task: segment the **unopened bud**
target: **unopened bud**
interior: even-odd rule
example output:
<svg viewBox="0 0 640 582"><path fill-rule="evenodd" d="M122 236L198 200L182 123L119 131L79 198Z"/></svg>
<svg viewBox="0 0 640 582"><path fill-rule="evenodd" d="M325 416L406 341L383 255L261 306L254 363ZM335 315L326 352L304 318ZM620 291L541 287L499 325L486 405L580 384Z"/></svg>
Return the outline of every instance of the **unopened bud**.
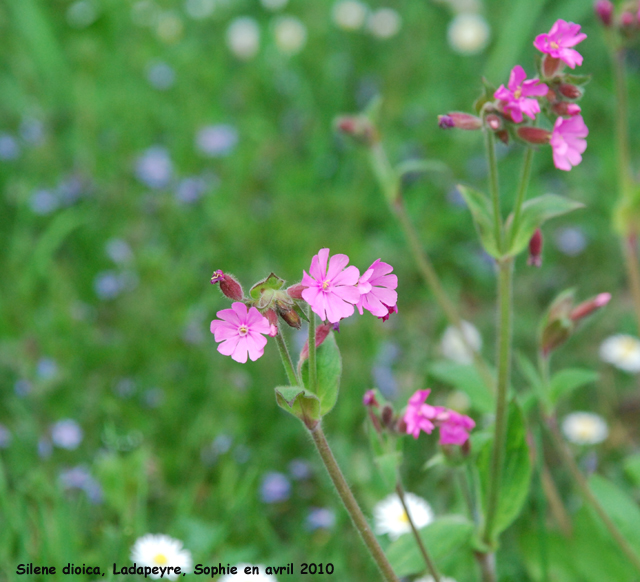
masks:
<svg viewBox="0 0 640 582"><path fill-rule="evenodd" d="M612 24L612 20L614 8L613 4L608 0L597 0L594 6L595 13L600 19L604 26L608 27Z"/></svg>
<svg viewBox="0 0 640 582"><path fill-rule="evenodd" d="M529 242L529 256L527 264L531 266L540 267L542 263L542 256L543 240L542 233L540 228L537 228Z"/></svg>
<svg viewBox="0 0 640 582"><path fill-rule="evenodd" d="M282 304L278 301L276 301L276 308L279 314L284 320L288 325L296 329L300 329L301 325L301 320L300 316L294 308L290 306Z"/></svg>
<svg viewBox="0 0 640 582"><path fill-rule="evenodd" d="M550 78L554 76L564 67L564 63L558 58L553 58L550 54L546 54L542 61L542 71L545 78Z"/></svg>
<svg viewBox="0 0 640 582"><path fill-rule="evenodd" d="M557 100L557 96L555 92L551 89L548 89L548 91L546 95L546 99L550 102L552 103L556 101Z"/></svg>
<svg viewBox="0 0 640 582"><path fill-rule="evenodd" d="M388 404L383 407L381 414L381 419L384 425L388 427L392 426L394 414L393 408Z"/></svg>
<svg viewBox="0 0 640 582"><path fill-rule="evenodd" d="M629 12L630 11L626 11L621 14L620 21L621 26L626 27L633 27L636 23L636 18L633 13Z"/></svg>
<svg viewBox="0 0 640 582"><path fill-rule="evenodd" d="M274 337L278 334L278 320L276 312L271 309L267 309L263 314L269 322L270 326L269 336Z"/></svg>
<svg viewBox="0 0 640 582"><path fill-rule="evenodd" d="M497 131L501 129L503 125L502 120L498 115L494 114L488 114L485 118L487 124L490 129L494 131Z"/></svg>
<svg viewBox="0 0 640 582"><path fill-rule="evenodd" d="M379 403L377 402L375 390L370 389L365 392L363 399L363 405L367 407L374 406L379 406Z"/></svg>
<svg viewBox="0 0 640 582"><path fill-rule="evenodd" d="M519 138L529 143L539 145L548 144L551 137L551 132L547 130L540 128L529 126L524 126L517 129L517 133Z"/></svg>
<svg viewBox="0 0 640 582"><path fill-rule="evenodd" d="M540 345L543 355L546 356L554 349L564 343L571 335L575 326L572 321L565 318L560 318L552 321L544 328L541 339L541 345Z"/></svg>
<svg viewBox="0 0 640 582"><path fill-rule="evenodd" d="M611 298L611 293L601 293L595 297L580 304L576 307L573 310L570 314L570 319L573 321L578 321L586 317L595 311L607 305Z"/></svg>
<svg viewBox="0 0 640 582"><path fill-rule="evenodd" d="M581 110L580 106L574 103L570 103L565 101L555 103L552 107L552 109L557 115L564 116L571 116L579 114Z"/></svg>
<svg viewBox="0 0 640 582"><path fill-rule="evenodd" d="M291 286L286 290L289 296L293 299L302 300L302 292L306 287L300 283Z"/></svg>
<svg viewBox="0 0 640 582"><path fill-rule="evenodd" d="M574 85L568 83L564 83L559 85L558 89L561 94L565 97L573 100L578 99L583 95L582 90L578 87Z"/></svg>
<svg viewBox="0 0 640 582"><path fill-rule="evenodd" d="M219 283L222 293L227 297L235 301L242 301L244 297L244 293L240 284L233 276L220 270L215 270L210 281L213 284Z"/></svg>
<svg viewBox="0 0 640 582"><path fill-rule="evenodd" d="M368 146L372 145L379 140L378 132L371 120L362 115L355 115L351 116L342 116L337 118L335 122L335 127L341 132Z"/></svg>
<svg viewBox="0 0 640 582"><path fill-rule="evenodd" d="M509 135L508 131L503 129L504 130L501 130L496 132L496 136L506 145L508 145L509 141Z"/></svg>
<svg viewBox="0 0 640 582"><path fill-rule="evenodd" d="M478 130L482 128L482 120L478 117L470 114L459 112L452 112L445 115L438 116L438 123L440 128L456 128L466 130Z"/></svg>

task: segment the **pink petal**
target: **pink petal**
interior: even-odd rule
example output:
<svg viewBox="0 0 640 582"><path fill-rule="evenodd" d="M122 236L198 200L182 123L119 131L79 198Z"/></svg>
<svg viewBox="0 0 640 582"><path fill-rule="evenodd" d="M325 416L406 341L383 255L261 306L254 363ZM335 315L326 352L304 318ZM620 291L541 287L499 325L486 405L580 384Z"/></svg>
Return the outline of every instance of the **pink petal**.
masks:
<svg viewBox="0 0 640 582"><path fill-rule="evenodd" d="M248 313L246 320L246 324L254 331L261 333L268 333L269 326L269 322L266 317L261 314L259 310L255 307L251 307Z"/></svg>
<svg viewBox="0 0 640 582"><path fill-rule="evenodd" d="M240 336L236 336L222 342L217 348L220 353L226 356L230 356L234 351L240 339Z"/></svg>
<svg viewBox="0 0 640 582"><path fill-rule="evenodd" d="M334 278L348 265L349 261L349 256L342 254L337 254L332 256L330 260L326 278L333 282Z"/></svg>
<svg viewBox="0 0 640 582"><path fill-rule="evenodd" d="M383 275L371 280L371 284L377 287L385 287L391 289L396 289L398 282L396 275Z"/></svg>
<svg viewBox="0 0 640 582"><path fill-rule="evenodd" d="M344 301L331 293L326 299L326 310L327 318L330 323L336 323L345 318L353 315L354 309L353 305Z"/></svg>
<svg viewBox="0 0 640 582"><path fill-rule="evenodd" d="M398 294L395 290L377 287L372 290L370 296L372 295L380 301L390 307L396 306Z"/></svg>
<svg viewBox="0 0 640 582"><path fill-rule="evenodd" d="M512 97L512 92L510 91L502 85L495 91L494 96L494 98L504 101L509 101Z"/></svg>
<svg viewBox="0 0 640 582"><path fill-rule="evenodd" d="M360 276L359 270L354 266L349 266L347 268L332 279L332 284L336 286L341 285L349 285L353 286L357 284Z"/></svg>
<svg viewBox="0 0 640 582"><path fill-rule="evenodd" d="M240 324L246 324L247 316L247 307L244 303L238 302L233 302L232 307L233 311L237 314Z"/></svg>
<svg viewBox="0 0 640 582"><path fill-rule="evenodd" d="M520 65L516 65L511 72L509 81L508 85L511 90L514 91L519 87L526 78L526 73Z"/></svg>
<svg viewBox="0 0 640 582"><path fill-rule="evenodd" d="M347 286L341 286L339 287L334 287L332 290L332 294L345 301L354 304L358 302L360 298L361 294L357 287Z"/></svg>
<svg viewBox="0 0 640 582"><path fill-rule="evenodd" d="M225 309L217 312L216 315L219 318L237 327L242 324L235 310L230 308L229 309Z"/></svg>
<svg viewBox="0 0 640 582"><path fill-rule="evenodd" d="M303 277L301 283L301 285L308 287L313 287L315 286L319 283L304 271L303 272Z"/></svg>
<svg viewBox="0 0 640 582"><path fill-rule="evenodd" d="M231 355L232 359L240 363L246 363L247 359L248 349L246 337L241 337L235 349Z"/></svg>
<svg viewBox="0 0 640 582"><path fill-rule="evenodd" d="M214 334L215 341L219 342L233 338L239 336L237 327L227 326L218 326Z"/></svg>
<svg viewBox="0 0 640 582"><path fill-rule="evenodd" d="M301 294L303 299L310 305L314 305L318 300L318 295L322 293L321 288L315 287L309 287L303 290Z"/></svg>

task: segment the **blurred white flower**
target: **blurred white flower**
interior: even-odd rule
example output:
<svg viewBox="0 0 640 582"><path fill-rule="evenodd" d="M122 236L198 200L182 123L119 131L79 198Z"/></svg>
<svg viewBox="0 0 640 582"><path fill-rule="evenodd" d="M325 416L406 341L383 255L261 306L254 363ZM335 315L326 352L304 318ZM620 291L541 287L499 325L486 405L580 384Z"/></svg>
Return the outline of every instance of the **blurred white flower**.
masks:
<svg viewBox="0 0 640 582"><path fill-rule="evenodd" d="M403 534L411 532L411 527L407 515L397 494L393 493L377 504L374 509L375 530L377 534L388 534L392 540L399 538ZM405 500L410 514L415 525L418 530L426 526L433 521L434 517L433 511L430 505L422 498L412 493L405 493Z"/></svg>
<svg viewBox="0 0 640 582"><path fill-rule="evenodd" d="M394 10L390 8L381 8L372 13L369 17L368 22L368 28L372 35L379 39L387 39L393 37L400 31L402 23L400 15Z"/></svg>
<svg viewBox="0 0 640 582"><path fill-rule="evenodd" d="M575 444L584 445L601 443L608 437L608 428L607 424L603 418L595 413L585 412L575 412L566 416L562 422L562 430L568 440Z"/></svg>
<svg viewBox="0 0 640 582"><path fill-rule="evenodd" d="M236 565L237 570L237 574L226 575L221 577L218 582L277 582L277 580L274 576L265 574L264 572L266 569L264 565L254 566L257 567L260 573L258 574L245 574L244 571L245 567L253 568L254 565L243 563Z"/></svg>
<svg viewBox="0 0 640 582"><path fill-rule="evenodd" d="M0 133L0 160L13 160L18 158L20 154L20 148L17 141L14 137L9 134L5 133Z"/></svg>
<svg viewBox="0 0 640 582"><path fill-rule="evenodd" d="M81 29L90 26L98 17L98 9L94 1L88 0L79 0L68 7L66 14L67 20L70 26Z"/></svg>
<svg viewBox="0 0 640 582"><path fill-rule="evenodd" d="M158 16L156 28L156 33L159 39L164 42L169 44L177 42L182 37L184 30L184 26L182 20L177 14L171 11L165 11Z"/></svg>
<svg viewBox="0 0 640 582"><path fill-rule="evenodd" d="M555 231L555 242L558 249L564 254L572 257L581 254L587 246L587 240L585 235L582 230L576 227L565 227Z"/></svg>
<svg viewBox="0 0 640 582"><path fill-rule="evenodd" d="M11 431L2 424L0 424L0 448L8 448L11 443L12 439L12 435Z"/></svg>
<svg viewBox="0 0 640 582"><path fill-rule="evenodd" d="M454 51L464 55L472 55L480 52L487 46L490 36L490 28L486 20L481 15L468 13L463 13L456 16L449 25L447 35L449 44Z"/></svg>
<svg viewBox="0 0 640 582"><path fill-rule="evenodd" d="M435 582L435 580L432 575L428 575L426 576L425 576L415 580L414 582ZM443 582L456 582L456 580L452 578L440 575L440 581Z"/></svg>
<svg viewBox="0 0 640 582"><path fill-rule="evenodd" d="M307 529L314 531L318 529L331 529L335 524L336 519L334 510L328 508L313 508L307 516L306 523Z"/></svg>
<svg viewBox="0 0 640 582"><path fill-rule="evenodd" d="M138 565L152 567L180 567L183 573L191 571L192 565L192 558L190 552L183 548L183 543L166 535L158 534L148 534L137 539L132 549L130 559ZM174 580L179 576L172 571L170 574L164 574L168 579ZM156 574L150 574L151 579L160 579L160 573Z"/></svg>
<svg viewBox="0 0 640 582"><path fill-rule="evenodd" d="M158 20L159 14L159 9L156 3L152 0L138 0L132 7L132 19L135 24L139 26L154 26Z"/></svg>
<svg viewBox="0 0 640 582"><path fill-rule="evenodd" d="M238 141L238 131L234 126L227 124L220 124L206 126L200 129L196 135L195 141L197 149L202 153L210 157L222 157L230 154L235 147Z"/></svg>
<svg viewBox="0 0 640 582"><path fill-rule="evenodd" d="M347 30L356 30L360 29L364 26L369 10L367 5L357 0L342 0L335 4L332 11L333 22L340 28Z"/></svg>
<svg viewBox="0 0 640 582"><path fill-rule="evenodd" d="M479 0L434 0L441 4L448 4L450 8L456 12L461 13L466 13L479 12L482 8L482 2Z"/></svg>
<svg viewBox="0 0 640 582"><path fill-rule="evenodd" d="M445 331L441 340L441 349L443 356L458 363L465 365L473 363L473 355L463 341L463 336L456 327L450 326ZM462 330L469 346L477 352L479 352L482 346L482 339L478 330L470 323L466 321L462 321Z"/></svg>
<svg viewBox="0 0 640 582"><path fill-rule="evenodd" d="M236 57L242 60L249 60L256 56L259 50L260 40L260 30L257 21L250 17L239 17L232 21L227 30L226 36L227 46Z"/></svg>
<svg viewBox="0 0 640 582"><path fill-rule="evenodd" d="M137 159L135 171L137 179L149 187L156 189L161 189L168 186L173 176L173 164L170 155L166 148L158 146L154 146L149 148Z"/></svg>
<svg viewBox="0 0 640 582"><path fill-rule="evenodd" d="M164 62L152 62L147 66L146 75L149 82L155 89L162 90L167 90L174 84L176 75L174 70L171 66Z"/></svg>
<svg viewBox="0 0 640 582"><path fill-rule="evenodd" d="M215 12L216 5L216 0L186 0L185 5L185 10L190 17L196 20L206 18Z"/></svg>
<svg viewBox="0 0 640 582"><path fill-rule="evenodd" d="M632 336L623 334L617 334L606 339L600 346L600 356L602 360L613 365L618 368L631 373L636 373L640 372L640 340Z"/></svg>
<svg viewBox="0 0 640 582"><path fill-rule="evenodd" d="M33 212L40 215L44 215L49 214L57 209L60 203L59 199L51 191L41 189L34 192L30 199L30 205Z"/></svg>
<svg viewBox="0 0 640 582"><path fill-rule="evenodd" d="M271 11L277 11L283 9L287 4L289 0L259 0L264 8Z"/></svg>
<svg viewBox="0 0 640 582"><path fill-rule="evenodd" d="M300 52L306 43L307 35L307 30L304 24L298 18L291 16L282 16L277 19L274 25L274 33L276 45L280 51L286 54L292 55Z"/></svg>
<svg viewBox="0 0 640 582"><path fill-rule="evenodd" d="M110 239L105 246L105 251L108 257L116 264L129 263L133 258L133 253L128 243L122 239Z"/></svg>
<svg viewBox="0 0 640 582"><path fill-rule="evenodd" d="M65 419L55 423L51 428L51 441L57 447L69 450L74 450L81 444L83 437L83 432L78 423L71 419Z"/></svg>

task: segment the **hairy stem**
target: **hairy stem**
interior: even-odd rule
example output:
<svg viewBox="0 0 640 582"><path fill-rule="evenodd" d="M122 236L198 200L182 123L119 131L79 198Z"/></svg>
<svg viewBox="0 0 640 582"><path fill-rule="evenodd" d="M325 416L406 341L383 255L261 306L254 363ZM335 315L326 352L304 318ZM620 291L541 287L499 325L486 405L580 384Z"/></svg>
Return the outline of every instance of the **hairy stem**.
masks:
<svg viewBox="0 0 640 582"><path fill-rule="evenodd" d="M529 146L526 150L518 189L513 214L513 222L511 228L511 236L508 242L510 244L512 243L520 222L522 207L525 199L530 177L534 153L534 149Z"/></svg>
<svg viewBox="0 0 640 582"><path fill-rule="evenodd" d="M489 177L489 186L494 214L494 234L497 246L500 251L504 251L503 232L500 204L499 184L497 163L495 149L495 138L493 132L487 128L484 131Z"/></svg>
<svg viewBox="0 0 640 582"><path fill-rule="evenodd" d="M284 339L279 329L277 335L275 336L276 342L287 376L289 382L291 386L301 386L299 382L287 347Z"/></svg>
<svg viewBox="0 0 640 582"><path fill-rule="evenodd" d="M319 423L316 427L309 431L330 477L353 523L370 553L387 582L399 582L399 581L370 527L340 469Z"/></svg>
<svg viewBox="0 0 640 582"><path fill-rule="evenodd" d="M309 385L308 387L311 392L316 393L317 391L317 376L316 353L316 343L315 339L316 331L316 316L310 307L309 312L308 346L309 376Z"/></svg>

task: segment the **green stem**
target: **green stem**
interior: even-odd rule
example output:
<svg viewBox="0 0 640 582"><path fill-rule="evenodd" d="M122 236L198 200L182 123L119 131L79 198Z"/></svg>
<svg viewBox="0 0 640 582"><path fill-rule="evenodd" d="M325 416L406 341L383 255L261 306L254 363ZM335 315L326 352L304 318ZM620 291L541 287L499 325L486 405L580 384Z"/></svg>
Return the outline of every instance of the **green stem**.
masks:
<svg viewBox="0 0 640 582"><path fill-rule="evenodd" d="M488 165L489 179L489 185L493 207L494 215L494 234L497 246L500 251L504 251L503 233L502 220L500 206L500 201L499 184L497 163L495 151L495 140L493 132L486 127L484 131Z"/></svg>
<svg viewBox="0 0 640 582"><path fill-rule="evenodd" d="M640 571L640 558L633 549L617 527L608 515L590 488L587 480L580 470L561 434L555 416L549 416L546 420L552 438L556 447L574 479L584 498L593 508L600 518L616 543L639 573Z"/></svg>
<svg viewBox="0 0 640 582"><path fill-rule="evenodd" d="M399 477L398 475L396 486L396 491L400 500L408 520L414 536L418 544L421 553L428 569L435 582L441 582L441 578L433 560L427 550L420 535L418 530L415 525L405 500L405 492Z"/></svg>
<svg viewBox="0 0 640 582"><path fill-rule="evenodd" d="M323 432L320 423L315 428L309 431L330 477L343 503L362 539L387 582L399 582L399 581L370 527L343 475Z"/></svg>
<svg viewBox="0 0 640 582"><path fill-rule="evenodd" d="M481 569L482 579L483 582L497 582L496 566L494 553L486 553L476 552L475 557Z"/></svg>
<svg viewBox="0 0 640 582"><path fill-rule="evenodd" d="M627 200L632 196L633 190L633 181L631 173L630 151L628 129L628 112L627 89L625 65L625 56L626 52L624 48L621 48L612 52L612 59L615 79L616 97L616 134L617 148L618 176L620 183L621 195Z"/></svg>
<svg viewBox="0 0 640 582"><path fill-rule="evenodd" d="M636 236L633 234L631 235L622 237L623 254L625 259L625 264L628 278L631 289L631 293L639 332L640 330L640 271L638 263L637 242Z"/></svg>
<svg viewBox="0 0 640 582"><path fill-rule="evenodd" d="M316 331L316 314L309 308L308 350L309 358L308 356L309 364L309 390L315 394L317 391L317 375L316 352L316 343L315 339Z"/></svg>
<svg viewBox="0 0 640 582"><path fill-rule="evenodd" d="M512 324L512 293L513 259L509 258L498 261L498 343L497 347L498 357L498 378L496 404L495 431L492 454L485 525L483 538L485 543L491 547L494 543L494 529L501 484L505 446L507 427L507 401L510 376Z"/></svg>
<svg viewBox="0 0 640 582"><path fill-rule="evenodd" d="M541 431L537 426L534 438L535 446L536 469L537 467L535 484L536 486L537 516L539 535L539 543L540 559L542 568L543 582L549 582L548 543L547 544L548 534L546 524L546 515L547 511L546 496L543 483L544 465Z"/></svg>
<svg viewBox="0 0 640 582"><path fill-rule="evenodd" d="M285 370L289 382L291 386L301 386L299 382L286 344L280 330L279 329L275 338Z"/></svg>
<svg viewBox="0 0 640 582"><path fill-rule="evenodd" d="M513 213L513 222L511 228L511 236L508 242L511 244L517 232L519 225L521 216L522 206L524 202L530 178L531 171L534 154L534 150L532 147L528 147L525 153L523 165Z"/></svg>

